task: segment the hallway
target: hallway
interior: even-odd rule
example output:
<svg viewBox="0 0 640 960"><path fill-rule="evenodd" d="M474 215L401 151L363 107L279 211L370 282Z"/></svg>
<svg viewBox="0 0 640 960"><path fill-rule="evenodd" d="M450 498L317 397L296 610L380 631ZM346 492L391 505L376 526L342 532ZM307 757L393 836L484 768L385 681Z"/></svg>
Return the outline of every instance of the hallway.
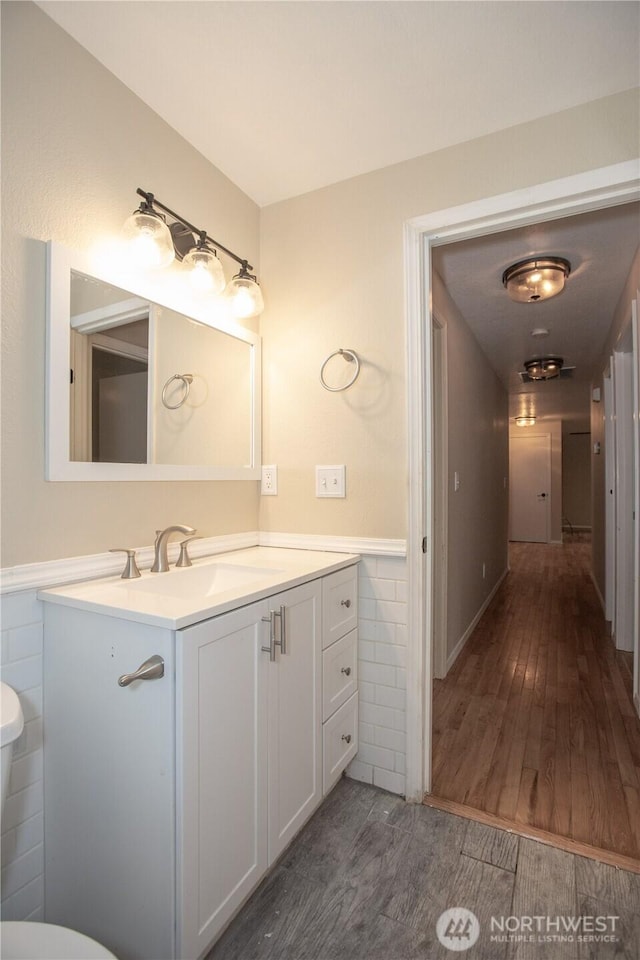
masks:
<svg viewBox="0 0 640 960"><path fill-rule="evenodd" d="M503 818L640 860L640 723L633 709L631 654L617 653L608 635L602 612L589 572L590 544L576 540L559 545L510 543L510 572L446 679L434 682L433 795Z"/></svg>

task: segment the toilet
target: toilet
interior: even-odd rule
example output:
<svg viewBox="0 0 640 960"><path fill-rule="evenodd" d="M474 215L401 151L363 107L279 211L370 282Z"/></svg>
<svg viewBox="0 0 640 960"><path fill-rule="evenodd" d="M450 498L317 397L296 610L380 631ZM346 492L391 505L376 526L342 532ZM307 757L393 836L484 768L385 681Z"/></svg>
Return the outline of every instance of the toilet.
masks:
<svg viewBox="0 0 640 960"><path fill-rule="evenodd" d="M0 956L5 960L117 960L116 956L94 940L76 931L49 923L22 921L2 921L0 925ZM0 749L1 771L1 798L0 815L3 811L9 779L13 744L21 734L24 726L24 718L18 697L14 690L4 682L0 682Z"/></svg>

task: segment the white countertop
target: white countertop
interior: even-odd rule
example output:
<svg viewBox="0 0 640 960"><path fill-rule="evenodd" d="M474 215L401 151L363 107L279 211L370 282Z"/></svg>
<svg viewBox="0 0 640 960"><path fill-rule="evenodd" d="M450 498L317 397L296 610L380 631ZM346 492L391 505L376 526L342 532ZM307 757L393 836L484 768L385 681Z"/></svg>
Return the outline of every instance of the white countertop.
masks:
<svg viewBox="0 0 640 960"><path fill-rule="evenodd" d="M358 555L272 547L254 547L195 560L189 568L171 568L168 572L156 574L145 570L139 579L125 580L117 576L40 590L37 595L41 601L74 607L105 615L172 629L179 629L269 596L304 582L357 563L360 559Z"/></svg>

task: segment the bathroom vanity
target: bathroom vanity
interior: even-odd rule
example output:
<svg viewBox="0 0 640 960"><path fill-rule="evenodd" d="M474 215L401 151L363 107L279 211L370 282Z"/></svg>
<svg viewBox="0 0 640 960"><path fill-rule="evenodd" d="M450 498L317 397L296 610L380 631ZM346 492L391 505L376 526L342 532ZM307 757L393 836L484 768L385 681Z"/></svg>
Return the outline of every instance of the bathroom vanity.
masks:
<svg viewBox="0 0 640 960"><path fill-rule="evenodd" d="M198 960L207 950L328 792L357 750L357 556L270 548L252 548L195 562L192 567L129 581L112 578L41 591L45 607L45 919L73 927L103 942L122 960ZM127 680L150 657L158 657L151 679Z"/></svg>

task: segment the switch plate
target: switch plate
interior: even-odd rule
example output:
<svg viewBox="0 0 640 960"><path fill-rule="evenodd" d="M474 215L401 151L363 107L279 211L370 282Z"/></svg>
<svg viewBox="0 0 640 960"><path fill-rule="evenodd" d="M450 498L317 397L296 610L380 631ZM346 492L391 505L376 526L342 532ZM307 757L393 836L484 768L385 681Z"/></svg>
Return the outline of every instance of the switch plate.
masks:
<svg viewBox="0 0 640 960"><path fill-rule="evenodd" d="M460 487L460 476L458 471L454 471L454 492L458 492Z"/></svg>
<svg viewBox="0 0 640 960"><path fill-rule="evenodd" d="M266 496L273 496L277 495L277 465L262 465L261 482L261 495Z"/></svg>
<svg viewBox="0 0 640 960"><path fill-rule="evenodd" d="M346 498L346 469L345 465L326 465L320 466L316 465L316 497L321 497Z"/></svg>

